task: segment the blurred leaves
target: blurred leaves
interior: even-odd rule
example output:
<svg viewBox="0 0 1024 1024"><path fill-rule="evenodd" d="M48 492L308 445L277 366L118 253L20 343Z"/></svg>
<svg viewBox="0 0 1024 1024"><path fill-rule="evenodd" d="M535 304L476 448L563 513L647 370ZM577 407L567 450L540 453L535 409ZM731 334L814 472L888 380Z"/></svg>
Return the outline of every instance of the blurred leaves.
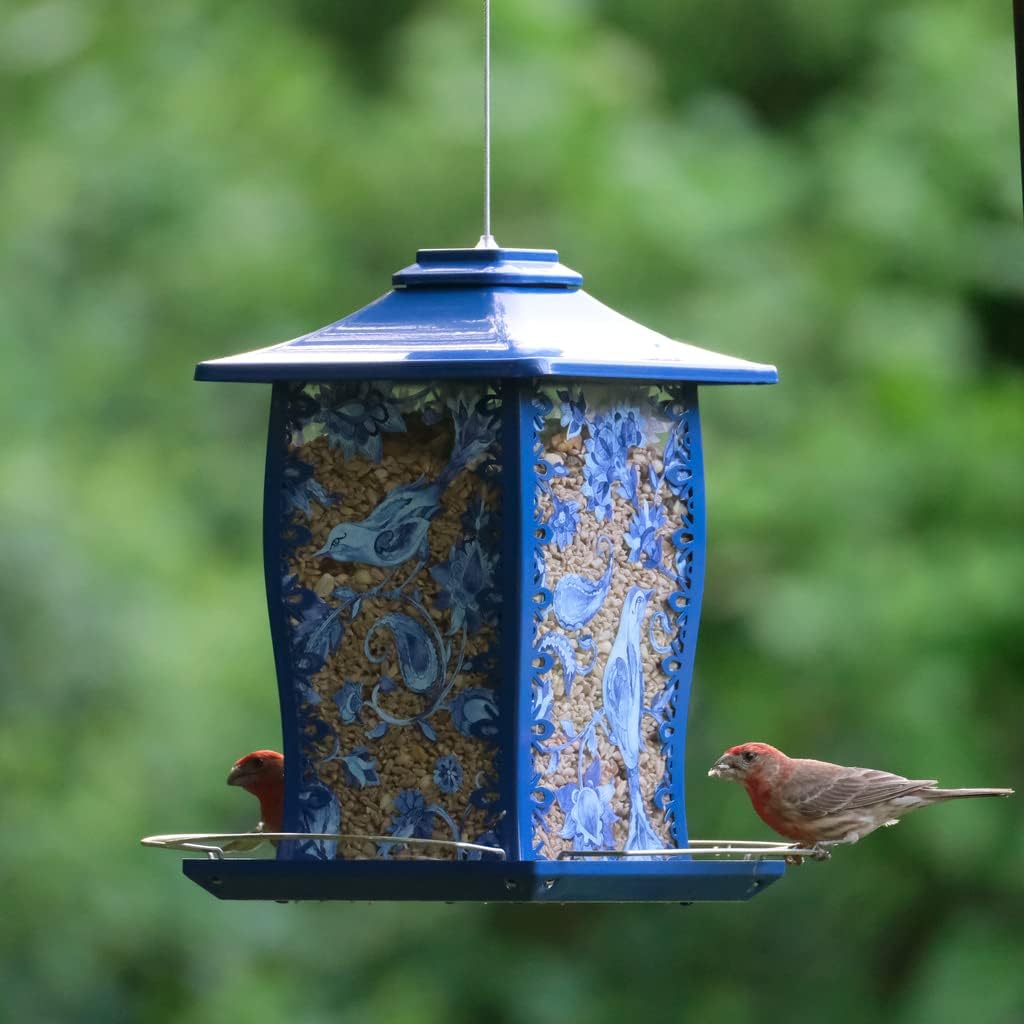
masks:
<svg viewBox="0 0 1024 1024"><path fill-rule="evenodd" d="M365 4L14 0L0 12L0 317L5 339L0 557L0 766L6 780L0 977L11 1019L216 1022L247 1015L380 1024L650 1019L939 1022L1011 1023L1024 1017L1019 951L1024 843L1016 804L958 804L911 819L822 865L805 866L746 907L290 907L219 904L181 878L177 860L138 849L147 832L250 827L252 809L222 783L239 752L280 741L259 551L266 389L191 385L195 360L295 336L367 303L420 246L472 245L480 233L480 4L462 0ZM767 838L741 793L703 777L724 745L755 737L810 754L964 784L1021 784L1024 386L1021 379L1024 266L1009 5L992 0L676 2L526 1L494 7L495 232L505 245L555 246L601 299L663 332L780 366L776 389L704 389L710 532L708 581L688 742L690 832Z"/></svg>

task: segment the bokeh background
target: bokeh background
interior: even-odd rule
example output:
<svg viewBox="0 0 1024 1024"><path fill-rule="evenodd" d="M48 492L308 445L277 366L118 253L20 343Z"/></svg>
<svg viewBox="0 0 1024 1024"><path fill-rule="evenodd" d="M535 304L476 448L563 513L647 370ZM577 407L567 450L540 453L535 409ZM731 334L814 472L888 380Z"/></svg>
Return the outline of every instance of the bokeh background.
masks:
<svg viewBox="0 0 1024 1024"><path fill-rule="evenodd" d="M580 907L220 904L181 877L178 855L140 849L144 833L251 827L254 807L223 780L234 757L280 739L262 580L259 524L267 389L190 382L194 362L305 333L376 298L419 246L473 245L480 233L480 5L470 0L172 0L7 0L0 12L0 223L3 443L0 447L0 808L0 1017L41 1022L274 1020L395 1024L532 1024L653 1020L1018 1024L1024 1020L1024 832L1021 802L969 802L929 812L786 878L748 905ZM738 790L705 778L706 768L725 745L757 737L791 751L963 784L1021 785L1024 760L1024 473L1024 257L1010 5L1006 0L644 0L495 0L495 234L504 245L554 246L601 300L665 333L781 367L777 388L704 390L710 512L709 576L688 741L689 813L693 835L771 838Z"/></svg>

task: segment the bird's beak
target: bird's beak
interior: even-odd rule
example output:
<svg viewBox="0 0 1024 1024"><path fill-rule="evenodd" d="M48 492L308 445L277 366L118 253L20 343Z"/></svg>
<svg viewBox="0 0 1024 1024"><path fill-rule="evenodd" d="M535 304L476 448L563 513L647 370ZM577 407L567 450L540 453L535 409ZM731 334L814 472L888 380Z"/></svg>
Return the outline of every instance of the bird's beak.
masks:
<svg viewBox="0 0 1024 1024"><path fill-rule="evenodd" d="M312 557L317 558L322 557L328 554L328 547L326 544L324 547L314 553Z"/></svg>
<svg viewBox="0 0 1024 1024"><path fill-rule="evenodd" d="M227 784L231 786L240 786L245 784L249 777L249 773L245 766L235 765L231 769L227 778Z"/></svg>
<svg viewBox="0 0 1024 1024"><path fill-rule="evenodd" d="M711 768L708 773L708 777L729 779L734 776L735 771L733 766L726 757L722 757Z"/></svg>

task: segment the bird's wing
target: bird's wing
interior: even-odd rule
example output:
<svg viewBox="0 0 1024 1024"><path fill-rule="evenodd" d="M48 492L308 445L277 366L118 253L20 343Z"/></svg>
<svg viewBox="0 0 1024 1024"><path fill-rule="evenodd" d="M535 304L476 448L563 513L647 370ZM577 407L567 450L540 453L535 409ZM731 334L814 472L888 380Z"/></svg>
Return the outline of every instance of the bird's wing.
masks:
<svg viewBox="0 0 1024 1024"><path fill-rule="evenodd" d="M423 529L419 520L410 520L393 529L382 530L375 538L373 544L375 553L382 558L398 553L413 540L416 534Z"/></svg>
<svg viewBox="0 0 1024 1024"><path fill-rule="evenodd" d="M408 507L419 499L423 489L417 486L418 482L399 485L391 490L370 513L364 522L368 525L378 523L382 520L387 521L403 514Z"/></svg>
<svg viewBox="0 0 1024 1024"><path fill-rule="evenodd" d="M613 732L616 723L621 721L624 717L623 705L628 701L629 693L629 677L625 660L619 656L612 659L606 670L603 681L603 694L605 706L605 712L612 721Z"/></svg>
<svg viewBox="0 0 1024 1024"><path fill-rule="evenodd" d="M628 681L632 683L636 683L637 687L642 690L643 678L643 667L639 657L639 653L636 647L630 644L627 650L628 676Z"/></svg>
<svg viewBox="0 0 1024 1024"><path fill-rule="evenodd" d="M822 817L848 809L869 807L908 793L934 786L937 780L913 780L883 771L849 767L837 774L821 772L820 786L814 786L814 775L819 774L811 768L806 779L802 780L806 788L806 793L793 803L800 813L809 817Z"/></svg>

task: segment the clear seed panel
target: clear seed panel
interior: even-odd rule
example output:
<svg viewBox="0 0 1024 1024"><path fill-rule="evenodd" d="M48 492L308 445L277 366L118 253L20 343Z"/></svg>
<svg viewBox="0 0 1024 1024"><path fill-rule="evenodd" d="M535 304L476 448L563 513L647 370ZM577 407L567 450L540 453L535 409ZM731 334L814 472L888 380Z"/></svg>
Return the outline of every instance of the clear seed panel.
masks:
<svg viewBox="0 0 1024 1024"><path fill-rule="evenodd" d="M675 844L686 824L675 821L675 793L681 791L681 747L685 722L675 723L676 711L686 714L684 657L697 627L692 603L696 466L691 466L692 438L696 431L696 395L692 388L590 383L546 388L535 398L536 478L534 519L537 525L535 596L541 611L534 617L533 750L534 853L552 859L564 850L661 849Z"/></svg>
<svg viewBox="0 0 1024 1024"><path fill-rule="evenodd" d="M409 384L343 381L290 387L281 504L281 575L287 622L287 643L300 729L302 830L393 836L393 841L312 842L297 851L299 856L361 858L453 857L454 852L401 843L408 836L497 844L493 829L499 816L497 764L498 720L500 461L499 398L486 384Z"/></svg>

